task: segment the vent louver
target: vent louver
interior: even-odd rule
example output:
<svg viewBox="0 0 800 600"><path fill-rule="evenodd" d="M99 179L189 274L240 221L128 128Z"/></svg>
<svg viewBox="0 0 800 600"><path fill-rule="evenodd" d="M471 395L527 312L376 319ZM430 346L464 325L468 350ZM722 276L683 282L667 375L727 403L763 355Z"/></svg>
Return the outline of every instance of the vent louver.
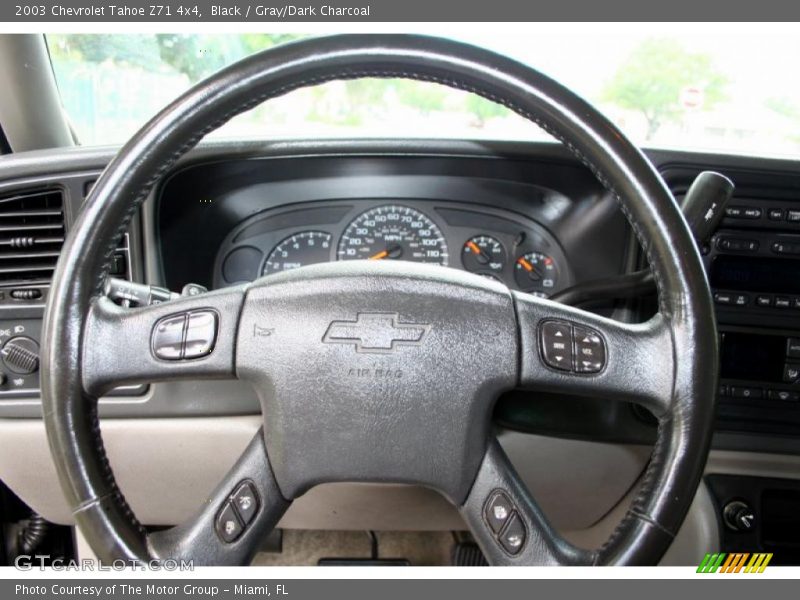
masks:
<svg viewBox="0 0 800 600"><path fill-rule="evenodd" d="M46 285L50 282L65 237L64 218L64 202L63 193L59 190L39 190L0 196L0 286L15 286Z"/></svg>

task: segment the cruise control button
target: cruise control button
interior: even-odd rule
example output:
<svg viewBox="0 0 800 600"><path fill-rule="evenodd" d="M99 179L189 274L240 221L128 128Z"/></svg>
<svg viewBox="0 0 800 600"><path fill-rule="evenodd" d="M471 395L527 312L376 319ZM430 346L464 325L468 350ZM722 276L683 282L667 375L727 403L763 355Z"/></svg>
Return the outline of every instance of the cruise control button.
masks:
<svg viewBox="0 0 800 600"><path fill-rule="evenodd" d="M241 519L242 522L246 528L253 519L258 509L259 503L257 494L253 486L248 482L242 482L232 496L232 502Z"/></svg>
<svg viewBox="0 0 800 600"><path fill-rule="evenodd" d="M515 513L511 518L505 528L500 535L499 542L508 553L515 555L519 553L525 544L526 538L526 531L523 523L519 516Z"/></svg>
<svg viewBox="0 0 800 600"><path fill-rule="evenodd" d="M156 357L165 360L178 360L182 358L183 342L186 323L186 314L181 314L164 318L157 322L152 333L152 351Z"/></svg>
<svg viewBox="0 0 800 600"><path fill-rule="evenodd" d="M497 492L490 497L485 506L484 511L484 517L491 530L496 534L500 532L510 517L514 510L513 505L507 496L502 492Z"/></svg>
<svg viewBox="0 0 800 600"><path fill-rule="evenodd" d="M574 330L576 371L582 373L593 373L602 370L606 359L604 342L598 333L593 330L575 325Z"/></svg>
<svg viewBox="0 0 800 600"><path fill-rule="evenodd" d="M217 533L221 540L226 543L230 543L236 540L243 533L243 528L237 517L230 500L224 504L222 509L218 514L215 526Z"/></svg>
<svg viewBox="0 0 800 600"><path fill-rule="evenodd" d="M546 364L559 370L571 371L573 367L572 336L572 329L569 323L557 321L546 321L541 325L540 336L540 340L542 352L542 357Z"/></svg>
<svg viewBox="0 0 800 600"><path fill-rule="evenodd" d="M198 358L209 354L212 350L216 340L217 330L217 316L215 312L210 310L203 310L189 313L185 345L184 358Z"/></svg>

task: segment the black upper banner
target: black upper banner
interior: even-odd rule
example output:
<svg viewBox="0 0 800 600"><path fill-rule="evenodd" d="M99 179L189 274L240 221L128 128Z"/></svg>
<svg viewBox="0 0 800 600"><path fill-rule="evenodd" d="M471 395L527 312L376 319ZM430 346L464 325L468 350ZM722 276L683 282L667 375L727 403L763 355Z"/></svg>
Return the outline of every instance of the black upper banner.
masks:
<svg viewBox="0 0 800 600"><path fill-rule="evenodd" d="M0 3L0 18L7 23L42 23L65 22L99 23L110 22L168 22L172 23L217 22L265 23L276 22L321 22L344 23L375 22L500 22L589 21L595 22L628 21L782 22L800 20L800 3L783 0L761 0L754 2L739 0L659 0L646 2L641 0L435 0L313 0L295 3L282 0L229 0L225 1L195 0L5 0Z"/></svg>

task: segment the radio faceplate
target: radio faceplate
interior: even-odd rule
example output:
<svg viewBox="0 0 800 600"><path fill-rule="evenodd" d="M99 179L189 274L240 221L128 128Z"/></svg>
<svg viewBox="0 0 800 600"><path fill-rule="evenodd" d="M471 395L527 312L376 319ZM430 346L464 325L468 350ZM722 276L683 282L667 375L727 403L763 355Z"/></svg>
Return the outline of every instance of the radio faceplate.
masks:
<svg viewBox="0 0 800 600"><path fill-rule="evenodd" d="M735 199L727 209L725 218L707 246L702 250L716 309L720 333L720 377L718 425L721 429L795 435L800 435L800 305L800 201Z"/></svg>

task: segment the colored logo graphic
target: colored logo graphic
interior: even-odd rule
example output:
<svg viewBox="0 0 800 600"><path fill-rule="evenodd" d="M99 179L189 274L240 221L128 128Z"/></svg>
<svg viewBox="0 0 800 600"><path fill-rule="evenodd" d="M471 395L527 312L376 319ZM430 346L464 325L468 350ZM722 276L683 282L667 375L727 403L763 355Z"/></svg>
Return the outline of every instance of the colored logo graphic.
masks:
<svg viewBox="0 0 800 600"><path fill-rule="evenodd" d="M717 553L713 554L706 554L704 558L697 569L696 573L763 573L773 556L772 553Z"/></svg>

